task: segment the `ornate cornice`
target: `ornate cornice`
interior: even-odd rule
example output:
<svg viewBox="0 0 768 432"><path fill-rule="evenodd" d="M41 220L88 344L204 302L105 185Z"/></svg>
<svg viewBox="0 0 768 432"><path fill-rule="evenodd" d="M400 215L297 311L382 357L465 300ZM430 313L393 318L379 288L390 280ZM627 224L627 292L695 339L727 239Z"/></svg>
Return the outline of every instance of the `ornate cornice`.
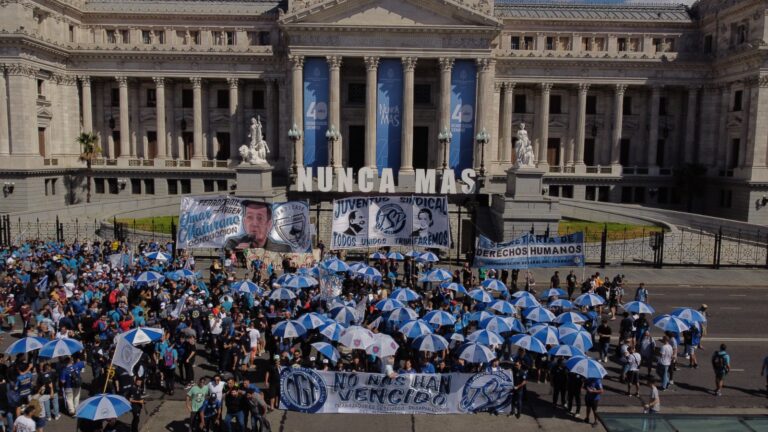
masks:
<svg viewBox="0 0 768 432"><path fill-rule="evenodd" d="M57 84L61 85L70 86L77 86L77 76L72 74L55 74L51 77L53 77Z"/></svg>

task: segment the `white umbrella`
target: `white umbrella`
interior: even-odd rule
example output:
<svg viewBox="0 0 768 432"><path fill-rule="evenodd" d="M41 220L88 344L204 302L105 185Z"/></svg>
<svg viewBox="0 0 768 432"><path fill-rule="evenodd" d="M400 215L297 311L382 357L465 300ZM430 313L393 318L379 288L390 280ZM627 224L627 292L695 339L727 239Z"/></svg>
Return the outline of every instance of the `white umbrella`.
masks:
<svg viewBox="0 0 768 432"><path fill-rule="evenodd" d="M394 356L399 347L392 337L386 334L381 333L373 334L373 341L366 349L366 353L382 358L389 356Z"/></svg>
<svg viewBox="0 0 768 432"><path fill-rule="evenodd" d="M343 331L339 340L339 343L351 349L365 349L374 342L374 337L372 331L360 326L351 326Z"/></svg>

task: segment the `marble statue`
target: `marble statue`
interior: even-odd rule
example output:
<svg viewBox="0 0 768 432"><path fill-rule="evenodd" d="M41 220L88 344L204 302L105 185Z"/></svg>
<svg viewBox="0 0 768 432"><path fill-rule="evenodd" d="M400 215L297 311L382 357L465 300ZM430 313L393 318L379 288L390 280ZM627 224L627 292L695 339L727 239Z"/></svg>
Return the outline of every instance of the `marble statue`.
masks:
<svg viewBox="0 0 768 432"><path fill-rule="evenodd" d="M518 168L525 167L535 167L535 161L532 144L525 129L525 123L521 123L517 135L517 142L515 148L516 162L515 166Z"/></svg>
<svg viewBox="0 0 768 432"><path fill-rule="evenodd" d="M266 159L269 152L270 152L266 142L263 138L262 125L259 117L251 119L250 133L249 134L250 141L249 145L244 145L239 148L239 151L244 163L247 163L253 165L269 165Z"/></svg>

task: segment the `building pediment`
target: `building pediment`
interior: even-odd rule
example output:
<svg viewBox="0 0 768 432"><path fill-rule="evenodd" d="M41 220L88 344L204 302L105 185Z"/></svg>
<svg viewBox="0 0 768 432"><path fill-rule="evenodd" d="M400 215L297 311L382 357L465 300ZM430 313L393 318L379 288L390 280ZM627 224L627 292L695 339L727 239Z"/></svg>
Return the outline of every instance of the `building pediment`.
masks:
<svg viewBox="0 0 768 432"><path fill-rule="evenodd" d="M500 22L490 15L477 8L473 8L452 0L326 0L328 1L314 2L297 8L282 17L281 23L288 26L321 25L336 27L450 27L454 26L461 27L474 26L496 28L500 26Z"/></svg>

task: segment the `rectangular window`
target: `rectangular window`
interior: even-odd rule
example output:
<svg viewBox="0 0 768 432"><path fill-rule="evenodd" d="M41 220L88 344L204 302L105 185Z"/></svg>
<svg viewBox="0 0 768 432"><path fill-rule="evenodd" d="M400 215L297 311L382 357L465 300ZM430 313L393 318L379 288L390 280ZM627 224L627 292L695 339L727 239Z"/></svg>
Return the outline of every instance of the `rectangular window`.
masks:
<svg viewBox="0 0 768 432"><path fill-rule="evenodd" d="M142 185L141 179L131 179L131 193L135 195L141 195Z"/></svg>
<svg viewBox="0 0 768 432"><path fill-rule="evenodd" d="M586 102L586 114L590 115L594 115L597 114L597 96L595 95L587 95Z"/></svg>
<svg viewBox="0 0 768 432"><path fill-rule="evenodd" d="M524 45L523 48L525 50L534 50L535 48L534 38L531 36L526 36L523 41Z"/></svg>
<svg viewBox="0 0 768 432"><path fill-rule="evenodd" d="M594 186L586 186L585 191L585 200L590 201L595 201L596 197L596 187Z"/></svg>
<svg viewBox="0 0 768 432"><path fill-rule="evenodd" d="M117 43L116 34L115 30L107 30L106 33L106 42L110 44L115 44Z"/></svg>
<svg viewBox="0 0 768 432"><path fill-rule="evenodd" d="M119 187L117 178L109 178L108 180L109 194L116 195L119 193Z"/></svg>
<svg viewBox="0 0 768 432"><path fill-rule="evenodd" d="M153 179L144 179L144 190L145 194L150 195L154 195L155 193L155 187L154 189L155 184L155 180Z"/></svg>
<svg viewBox="0 0 768 432"><path fill-rule="evenodd" d="M203 186L204 192L214 192L214 182L213 180L205 179L203 181Z"/></svg>
<svg viewBox="0 0 768 432"><path fill-rule="evenodd" d="M50 179L44 179L44 195L47 196L49 195L49 185Z"/></svg>
<svg viewBox="0 0 768 432"><path fill-rule="evenodd" d="M657 141L656 164L658 166L664 166L665 152L665 139L660 139Z"/></svg>
<svg viewBox="0 0 768 432"><path fill-rule="evenodd" d="M515 94L514 97L514 113L526 113L527 111L526 100L526 95L524 94Z"/></svg>
<svg viewBox="0 0 768 432"><path fill-rule="evenodd" d="M171 195L177 195L178 193L178 181L175 179L168 179L167 182L168 190L168 194Z"/></svg>
<svg viewBox="0 0 768 432"><path fill-rule="evenodd" d="M201 43L201 33L198 31L191 31L190 34L190 39L192 44L196 45L200 45Z"/></svg>
<svg viewBox="0 0 768 432"><path fill-rule="evenodd" d="M124 44L129 44L130 42L130 31L128 30L119 30L121 34L122 42Z"/></svg>
<svg viewBox="0 0 768 432"><path fill-rule="evenodd" d="M51 195L56 195L56 184L58 179L54 178L52 179L50 179L50 183Z"/></svg>
<svg viewBox="0 0 768 432"><path fill-rule="evenodd" d="M634 202L637 203L641 203L639 204L645 203L645 194L646 188L644 187L635 187L634 190Z"/></svg>
<svg viewBox="0 0 768 432"><path fill-rule="evenodd" d="M519 36L512 36L511 39L511 49L514 50L518 50L520 49L520 45L521 39Z"/></svg>
<svg viewBox="0 0 768 432"><path fill-rule="evenodd" d="M212 32L213 40L213 44L219 46L224 44L224 39L223 32L214 31Z"/></svg>
<svg viewBox="0 0 768 432"><path fill-rule="evenodd" d="M431 88L430 84L414 84L414 105L431 105Z"/></svg>
<svg viewBox="0 0 768 432"><path fill-rule="evenodd" d="M618 51L621 52L625 52L628 50L628 46L627 39L625 38L618 38L617 43L618 41Z"/></svg>
<svg viewBox="0 0 768 432"><path fill-rule="evenodd" d="M191 89L182 89L182 108L193 108L193 90Z"/></svg>
<svg viewBox="0 0 768 432"><path fill-rule="evenodd" d="M260 31L262 32L258 32L258 44L262 46L270 46L271 44L271 32L267 31Z"/></svg>
<svg viewBox="0 0 768 432"><path fill-rule="evenodd" d="M366 94L366 87L365 83L348 83L348 90L347 101L349 104L360 105L365 104Z"/></svg>
<svg viewBox="0 0 768 432"><path fill-rule="evenodd" d="M632 201L632 195L633 189L632 187L624 186L623 188L622 186L621 197L621 203L631 203Z"/></svg>
<svg viewBox="0 0 768 432"><path fill-rule="evenodd" d="M229 107L230 100L229 95L229 90L218 90L217 93L217 108L221 109L225 109Z"/></svg>
<svg viewBox="0 0 768 432"><path fill-rule="evenodd" d="M660 187L658 191L657 200L658 204L667 204L669 200L669 189L665 187Z"/></svg>
<svg viewBox="0 0 768 432"><path fill-rule="evenodd" d="M69 28L69 42L75 42L75 33L74 26L70 25Z"/></svg>
<svg viewBox="0 0 768 432"><path fill-rule="evenodd" d="M160 44L162 45L165 44L165 32L164 30L160 30L155 33L156 35L156 41Z"/></svg>
<svg viewBox="0 0 768 432"><path fill-rule="evenodd" d="M227 184L227 180L218 180L216 181L217 187L217 191L227 191L228 186Z"/></svg>
<svg viewBox="0 0 768 432"><path fill-rule="evenodd" d="M740 138L733 138L731 146L731 155L728 162L728 167L732 169L737 167L739 163L740 151Z"/></svg>
<svg viewBox="0 0 768 432"><path fill-rule="evenodd" d="M632 98L629 96L624 96L623 101L623 115L627 116L628 115L632 115Z"/></svg>
<svg viewBox="0 0 768 432"><path fill-rule="evenodd" d="M552 95L550 96L550 100L549 113L552 114L561 114L562 112L562 97L559 95Z"/></svg>
<svg viewBox="0 0 768 432"><path fill-rule="evenodd" d="M554 50L554 37L546 37L546 50Z"/></svg>
<svg viewBox="0 0 768 432"><path fill-rule="evenodd" d="M574 193L573 185L565 185L561 186L561 197L566 198L573 198L573 191Z"/></svg>
<svg viewBox="0 0 768 432"><path fill-rule="evenodd" d="M94 178L94 189L96 194L104 194L105 192L105 179L103 178Z"/></svg>
<svg viewBox="0 0 768 432"><path fill-rule="evenodd" d="M252 95L252 109L262 110L265 109L265 90L253 90Z"/></svg>
<svg viewBox="0 0 768 432"><path fill-rule="evenodd" d="M111 106L114 107L119 107L120 105L119 88L111 88L110 91L110 98Z"/></svg>
<svg viewBox="0 0 768 432"><path fill-rule="evenodd" d="M560 186L558 185L550 185L549 188L549 196L558 197L560 192Z"/></svg>
<svg viewBox="0 0 768 432"><path fill-rule="evenodd" d="M150 35L151 32L148 30L142 30L142 40L143 44L150 44L152 43L152 39Z"/></svg>
<svg viewBox="0 0 768 432"><path fill-rule="evenodd" d="M748 32L746 24L742 24L737 27L737 34L738 32L737 40L738 44L743 44L747 42L748 36Z"/></svg>
<svg viewBox="0 0 768 432"><path fill-rule="evenodd" d="M226 45L230 46L235 45L236 40L235 36L235 32L231 31L227 31L226 33L225 31L225 39Z"/></svg>
<svg viewBox="0 0 768 432"><path fill-rule="evenodd" d="M733 111L742 111L743 92L742 90L738 90L734 92L733 105Z"/></svg>
<svg viewBox="0 0 768 432"><path fill-rule="evenodd" d="M156 89L147 89L146 94L147 99L146 104L147 107L156 107Z"/></svg>
<svg viewBox="0 0 768 432"><path fill-rule="evenodd" d="M190 194L191 192L191 180L189 179L182 179L181 181L180 179L181 189L181 193L184 194Z"/></svg>
<svg viewBox="0 0 768 432"><path fill-rule="evenodd" d="M598 188L598 201L605 202L609 202L610 200L610 186L602 186Z"/></svg>
<svg viewBox="0 0 768 432"><path fill-rule="evenodd" d="M658 38L653 38L652 41L654 48L655 52L662 52L662 39Z"/></svg>
<svg viewBox="0 0 768 432"><path fill-rule="evenodd" d="M44 95L44 80L40 79L37 79L37 93L38 97L43 97Z"/></svg>

